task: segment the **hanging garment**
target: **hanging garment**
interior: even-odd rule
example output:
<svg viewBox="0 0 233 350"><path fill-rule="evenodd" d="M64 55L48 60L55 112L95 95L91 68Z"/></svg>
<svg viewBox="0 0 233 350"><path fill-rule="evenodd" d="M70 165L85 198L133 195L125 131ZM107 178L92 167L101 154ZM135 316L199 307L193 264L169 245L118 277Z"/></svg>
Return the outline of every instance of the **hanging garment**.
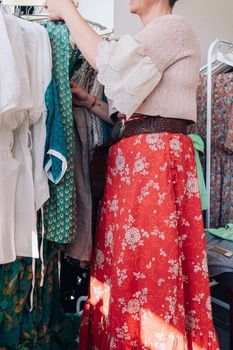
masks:
<svg viewBox="0 0 233 350"><path fill-rule="evenodd" d="M39 257L36 222L36 216L34 194L34 187L32 171L32 160L30 152L29 139L29 122L28 118L25 118L22 124L14 131L14 136L13 157L20 163L19 172L16 189L15 210L15 248L17 256L39 258Z"/></svg>
<svg viewBox="0 0 233 350"><path fill-rule="evenodd" d="M41 264L40 260L36 260L36 279L34 293L34 308L32 312L29 312L30 306L30 295L32 279L32 259L28 258L24 258L18 259L13 263L0 266L0 293L1 297L0 304L0 348L9 350L18 349L26 349L49 350L54 349L58 350L71 349L70 344L74 343L75 338L66 339L66 345L63 341L65 338L67 323L65 323L65 318L60 299L60 291L58 273L58 247L46 240L44 242L44 260L46 267L46 273L43 287L40 287L40 280Z"/></svg>
<svg viewBox="0 0 233 350"><path fill-rule="evenodd" d="M91 123L93 142L93 146L95 147L100 145L104 142L103 133L103 128L101 119L96 115L93 113L91 113ZM88 90L91 95L95 96L99 99L102 100L103 94L104 89L97 79L97 75L95 71L93 69L92 72L92 83Z"/></svg>
<svg viewBox="0 0 233 350"><path fill-rule="evenodd" d="M93 212L91 193L90 189L89 168L90 160L95 146L103 143L103 130L101 120L94 114L83 108L73 108L75 138L75 158L74 162L76 191L77 195L77 210L78 232L76 240L65 248L66 255L78 260L85 264L90 263L92 254ZM74 74L72 80L84 88L85 90L101 99L103 95L103 87L96 78L96 73L86 60L84 61Z"/></svg>
<svg viewBox="0 0 233 350"><path fill-rule="evenodd" d="M67 144L62 123L61 118L59 103L55 81L56 80L52 79L46 91L45 97L45 101L48 113L46 121L46 134L47 132L46 140L44 162L44 168L50 181L56 184L61 180L65 173L67 169Z"/></svg>
<svg viewBox="0 0 233 350"><path fill-rule="evenodd" d="M2 8L0 6L0 31L1 35L0 46L0 103L0 108L1 122L3 113L9 112L13 110L19 103L21 89L21 85L19 76L17 70L16 62L14 57L12 48L7 31L5 20L5 16Z"/></svg>
<svg viewBox="0 0 233 350"><path fill-rule="evenodd" d="M7 121L15 130L14 133L13 157L19 162L19 170L15 194L14 222L15 222L14 232L15 248L16 255L21 256L39 258L36 225L36 217L34 203L34 189L32 173L32 161L29 146L29 129L28 112L32 105L31 99L32 97L31 90L29 86L30 73L26 56L26 49L24 42L24 37L25 33L22 31L17 18L10 15L5 15L7 29L12 46L15 59L20 72L21 84L20 102L14 113L14 118ZM14 124L11 123L13 119Z"/></svg>
<svg viewBox="0 0 233 350"><path fill-rule="evenodd" d="M1 124L0 127L0 264L6 264L11 262L16 259L15 241L15 199L16 187L19 169L19 163L13 158L11 150L13 142L13 137L12 130L6 125Z"/></svg>
<svg viewBox="0 0 233 350"><path fill-rule="evenodd" d="M49 39L48 34L44 27L40 25L37 25L36 28L41 32L43 49L44 50L40 49L41 53L41 62L43 62L42 71L40 69L40 74L42 78L41 86L42 92L40 103L41 106L40 110L42 111L38 114L38 118L34 118L30 130L31 130L32 138L33 145L31 153L33 161L33 176L34 180L35 200L36 209L37 211L42 208L44 204L48 199L50 195L49 193L48 178L46 173L44 169L44 160L46 137L46 125L47 115L48 111L45 102L45 95L48 87L52 79L52 56L50 43Z"/></svg>
<svg viewBox="0 0 233 350"><path fill-rule="evenodd" d="M60 301L60 292L58 276L58 267L57 248L52 242L44 241L44 260L45 268L44 285L40 288L42 266L40 261L36 260L36 274L32 273L32 258L19 258L11 264L0 265L0 349L29 349L46 350L53 349L62 350L67 347L71 349L69 342L63 343L65 331L64 326L64 315ZM40 194L37 202L35 194L35 200L31 202L32 197L28 190L35 190L32 185L35 181L34 173L41 174L32 170L38 168L34 151L30 156L30 146L35 146L30 141L29 123L37 125L41 122L40 114L44 107L42 83L46 86L49 73L43 65L46 55L42 32L39 40L42 46L38 48L38 61L34 61L34 68L38 68L36 63L40 64L41 74L41 80L34 79L34 75L30 74L30 89L34 92L33 99L34 105L27 111L19 115L16 107L25 100L17 100L21 93L17 80L19 78L9 70L8 81L3 73L3 61L5 70L13 56L9 46L7 46L7 41L3 42L4 51L2 52L2 41L5 37L2 33L5 23L2 19L0 6L0 57L5 59L0 60L0 168L0 224L4 226L4 233L8 234L10 229L13 229L15 213L11 210L9 203L13 203L12 194L16 193L16 181L18 190L18 183L27 180L24 184L24 196L21 196L21 209L25 210L26 205L30 205L30 210L38 206L46 191ZM12 132L8 125L2 123L1 116L11 109L16 112L14 121L18 121L18 116L23 117L21 122L14 132L14 146L13 151L19 162L12 158L11 150L13 143ZM26 233L25 227L32 221L28 211L28 217L24 217L23 228L20 241L22 248L27 248L29 241L22 235ZM11 237L7 235L7 245L2 245L2 231L0 231L0 254L4 251L5 255L11 247ZM31 300L30 296L32 281L32 276L35 277L34 300L34 311L29 312ZM38 44L38 34L32 29L31 43ZM35 58L32 50L26 50L28 60ZM25 40L26 27L22 32L19 27L18 35L23 34ZM19 167L19 173L28 176L15 176ZM39 88L32 83L41 81ZM26 35L27 43L30 48L30 39ZM32 139L35 128L31 125ZM70 339L73 348L75 341ZM34 74L36 69L29 72ZM40 127L36 130L44 131ZM4 93L1 88L5 86ZM16 247L14 247L14 260ZM10 80L14 76L15 81ZM41 105L35 105L41 101ZM40 140L41 134L37 135ZM27 25L33 27L31 23ZM5 58L9 56L9 61ZM19 206L17 210L19 215ZM0 255L0 264L2 263Z"/></svg>
<svg viewBox="0 0 233 350"><path fill-rule="evenodd" d="M50 22L45 25L49 35L52 51L53 71L53 75L55 79L59 100L62 123L67 143L67 170L61 181L57 184L50 183L50 197L45 206L45 227L46 237L50 240L62 243L68 243L74 240L77 234L77 218L76 199L74 175L74 152L75 150L73 124L72 105L72 98L69 85L69 32L66 25Z"/></svg>
<svg viewBox="0 0 233 350"><path fill-rule="evenodd" d="M26 256L33 256L38 257L38 252L36 239L34 249L31 245L35 237L36 233L31 233L34 231L35 225L30 226L31 222L35 217L33 195L33 189L29 192L33 196L28 198L28 202L21 200L18 206L19 183L22 184L21 174L29 171L29 179L30 177L30 154L29 157L29 167L24 168L24 164L20 163L19 159L13 159L11 151L13 143L17 142L14 137L11 130L21 126L25 119L27 111L32 105L30 92L29 79L23 36L17 21L16 17L9 15L3 15L5 26L5 34L7 34L12 55L15 60L11 61L18 73L15 77L18 90L18 96L15 101L13 106L2 109L1 118L1 131L3 135L2 141L5 142L4 134L7 127L7 134L11 133L11 136L8 135L7 148L4 148L4 161L1 165L8 166L10 171L7 175L7 179L1 185L1 194L7 197L8 206L7 204L8 211L7 215L10 220L9 224L6 226L6 217L2 222L5 226L1 228L1 244L4 249L2 260L0 256L1 263L7 263L15 260L16 256L21 250L22 243L26 240L31 249L25 250ZM29 229L26 233L21 231L21 214L25 204L27 208L26 216L22 219L27 221L23 225L26 227L28 221ZM5 201L2 201L1 208L1 212L4 216L5 208ZM12 86L12 93L8 90L9 95L14 98L14 89ZM8 237L4 237L4 232L9 230ZM26 193L27 191L27 186L31 186L32 182L26 183ZM1 77L4 83L4 71ZM26 130L26 143L28 139L28 134ZM10 74L7 80L11 78L10 72L5 72ZM7 190L10 192L7 196L5 192ZM4 60L4 65L7 58L6 56ZM10 52L8 46L8 54ZM13 152L14 154L15 144L14 146ZM24 180L28 181L28 177ZM28 208L26 203L29 203ZM16 244L20 242L19 246Z"/></svg>
<svg viewBox="0 0 233 350"><path fill-rule="evenodd" d="M37 231L37 225L36 210L49 198L48 181L43 170L43 160L45 137L43 137L43 123L42 119L44 111L44 73L43 44L44 40L39 25L18 19L12 16L11 18L16 21L19 31L23 38L27 67L29 75L32 106L29 110L24 112L25 117L21 125L17 127L14 133L14 142L13 153L15 158L19 161L20 167L16 191L15 218L15 233L16 255L26 257L39 258ZM29 129L30 124L36 126L36 131L33 126ZM26 194L27 201L24 200ZM40 154L42 148L42 156ZM42 121L42 128L40 124Z"/></svg>
<svg viewBox="0 0 233 350"><path fill-rule="evenodd" d="M17 71L15 59L7 30L5 19L5 15L2 8L0 6L0 34L1 38L0 43L0 264L8 263L15 260L16 256L15 250L14 233L14 223L15 193L19 167L18 161L14 160L11 151L13 143L13 136L11 128L3 122L4 115L12 113L19 102L21 87L20 78Z"/></svg>
<svg viewBox="0 0 233 350"><path fill-rule="evenodd" d="M90 263L92 254L92 200L90 187L89 168L90 161L89 156L88 131L86 120L90 118L90 114L86 109L80 108L74 108L73 111L75 126L75 159L74 163L75 173L75 179L77 198L77 208L78 234L75 241L65 247L65 254L82 262L86 262Z"/></svg>
<svg viewBox="0 0 233 350"><path fill-rule="evenodd" d="M22 122L26 116L26 112L32 107L30 86L29 75L26 58L26 54L23 37L23 34L19 25L16 17L11 15L5 15L5 20L8 36L11 44L19 79L20 83L19 92L19 97L18 102L14 109L14 114L11 109L11 113L5 113L3 116L3 121L13 129L17 128Z"/></svg>
<svg viewBox="0 0 233 350"><path fill-rule="evenodd" d="M192 350L196 349L215 350L219 349L212 321L211 304L203 222L193 145L189 137L178 134L160 133L162 134L140 135L124 139L111 147L109 151L107 179L100 215L95 250L92 267L89 297L84 309L80 339L80 350L95 349L101 350L118 349L141 349Z"/></svg>
<svg viewBox="0 0 233 350"><path fill-rule="evenodd" d="M43 169L43 164L45 137L45 122L44 91L47 86L47 81L51 76L51 55L48 36L46 30L40 26L17 18L11 15L4 15L5 27L11 47L17 73L16 84L18 80L18 96L17 105L1 114L1 122L14 129L13 140L11 143L14 158L18 162L17 181L15 186L15 175L12 185L15 190L14 202L11 206L13 211L9 214L11 218L14 218L10 227L14 224L14 233L10 237L14 236L14 244L15 248L14 257L11 261L15 259L16 255L20 256L37 258L39 257L36 225L36 210L42 206L49 196L48 180ZM33 125L29 131L29 124ZM14 89L12 91L14 97ZM14 247L10 243L9 246Z"/></svg>
<svg viewBox="0 0 233 350"><path fill-rule="evenodd" d="M34 198L36 210L39 210L48 199L49 195L48 179L43 168L44 157L46 136L46 121L47 113L45 103L45 92L51 80L51 73L52 65L51 50L48 35L45 29L40 25L36 23L31 23L22 19L18 19L23 35L30 81L32 107L29 112L30 130L32 138L31 156L32 158L32 167L34 187Z"/></svg>
<svg viewBox="0 0 233 350"><path fill-rule="evenodd" d="M87 61L84 61L81 66L74 74L72 78L72 82L73 81L82 87L87 91L89 92L89 86L91 81L92 71L93 73L92 67L90 70L90 66ZM92 156L93 150L94 148L94 144L92 132L92 126L91 117L90 113L88 118L86 118L87 128L88 137L89 153L89 160Z"/></svg>
<svg viewBox="0 0 233 350"><path fill-rule="evenodd" d="M70 42L69 49L70 47L69 65L69 76L70 80L71 80L76 70L80 65L82 61L80 58L81 53L78 49L75 43Z"/></svg>
<svg viewBox="0 0 233 350"><path fill-rule="evenodd" d="M226 136L224 144L224 148L226 152L230 155L233 155L233 118L229 118L227 124ZM231 116L233 116L233 104L232 102L231 110L229 114Z"/></svg>
<svg viewBox="0 0 233 350"><path fill-rule="evenodd" d="M202 205L202 209L203 211L207 209L208 208L207 201L207 194L204 176L203 174L203 170L200 159L199 155L199 151L203 156L204 152L204 147L205 149L204 143L200 136L195 134L189 134L188 136L190 137L193 142L195 153L196 165L197 169L198 179L200 194Z"/></svg>
<svg viewBox="0 0 233 350"><path fill-rule="evenodd" d="M231 150L230 152L233 133L231 129L233 117L233 73L226 73L213 76L213 84L212 115L211 159L211 167L210 171L211 175L210 194L210 227L215 228L224 226L228 223L233 221L233 194L231 189L233 188L233 179L231 175L233 172L233 158ZM206 140L206 127L207 95L207 83L206 76L201 76L201 81L197 93L198 117L196 126L192 127L191 132L199 134L204 141Z"/></svg>
<svg viewBox="0 0 233 350"><path fill-rule="evenodd" d="M97 74L87 61L84 61L80 68L75 72L73 77L71 79L82 87L89 93L95 96L100 99L104 98L103 97L103 87L97 79ZM102 144L104 140L103 133L103 123L101 119L93 113L89 113L89 117L87 119L87 123L89 131L89 141L90 157L92 157L93 151L96 146Z"/></svg>

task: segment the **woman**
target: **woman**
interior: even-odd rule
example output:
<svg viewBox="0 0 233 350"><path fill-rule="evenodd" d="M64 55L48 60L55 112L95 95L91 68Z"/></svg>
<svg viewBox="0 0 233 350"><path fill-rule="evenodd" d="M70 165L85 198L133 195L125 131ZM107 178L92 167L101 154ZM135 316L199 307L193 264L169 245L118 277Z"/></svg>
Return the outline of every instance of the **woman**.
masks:
<svg viewBox="0 0 233 350"><path fill-rule="evenodd" d="M193 147L190 139L185 135L188 124L196 121L196 88L198 83L200 50L195 34L182 17L171 14L175 0L130 0L130 11L140 16L144 29L135 36L125 35L118 41L105 42L91 30L69 0L47 0L47 6L51 19L64 19L69 27L72 35L82 53L93 67L98 70L99 81L105 86L105 92L109 100L109 106L88 95L76 85L71 86L74 97L74 103L87 107L104 119L110 121L114 112L119 111L128 135L109 149L107 178L98 227L96 247L93 259L89 296L84 312L82 323L80 349L107 349L198 350L218 350L218 342L213 328L206 256L205 239Z"/></svg>

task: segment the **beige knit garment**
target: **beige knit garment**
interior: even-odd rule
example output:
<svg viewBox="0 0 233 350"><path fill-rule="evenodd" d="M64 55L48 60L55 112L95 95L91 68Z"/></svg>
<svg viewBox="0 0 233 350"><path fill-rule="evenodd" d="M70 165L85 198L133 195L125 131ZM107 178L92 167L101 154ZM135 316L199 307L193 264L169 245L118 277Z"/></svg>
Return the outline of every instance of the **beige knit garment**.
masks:
<svg viewBox="0 0 233 350"><path fill-rule="evenodd" d="M106 95L109 99L110 109L110 114L117 110L129 118L135 112L147 115L186 119L190 120L195 122L197 113L196 108L196 91L199 80L200 52L200 47L195 33L185 21L183 17L176 15L166 15L158 18L149 23L143 30L134 36L126 35L122 36L119 41L102 42L99 47L99 54L97 58L98 76L99 81L105 86L105 91Z"/></svg>

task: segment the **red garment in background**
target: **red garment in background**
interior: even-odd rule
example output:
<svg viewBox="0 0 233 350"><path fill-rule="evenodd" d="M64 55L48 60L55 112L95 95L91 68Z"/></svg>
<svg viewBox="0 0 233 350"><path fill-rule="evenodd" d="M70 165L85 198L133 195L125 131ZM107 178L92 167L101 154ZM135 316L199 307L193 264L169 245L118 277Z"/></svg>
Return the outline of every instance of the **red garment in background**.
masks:
<svg viewBox="0 0 233 350"><path fill-rule="evenodd" d="M163 134L140 135L125 139L110 148L109 163L106 188L102 206L91 277L89 299L85 306L82 322L81 332L80 350L126 350L130 349L147 350L215 350L219 349L212 321L211 304L206 256L205 238L193 147L192 142L187 136L176 134L161 133Z"/></svg>

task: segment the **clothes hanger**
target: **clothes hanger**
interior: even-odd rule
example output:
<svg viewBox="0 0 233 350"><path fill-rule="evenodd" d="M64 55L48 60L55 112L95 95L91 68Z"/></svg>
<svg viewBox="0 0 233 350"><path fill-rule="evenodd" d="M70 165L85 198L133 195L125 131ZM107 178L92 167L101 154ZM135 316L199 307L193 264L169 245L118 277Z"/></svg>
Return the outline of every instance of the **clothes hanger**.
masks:
<svg viewBox="0 0 233 350"><path fill-rule="evenodd" d="M15 8L15 15L20 16L24 19L33 21L34 20L44 20L48 18L49 17L45 14L39 14L33 15L29 14L30 8L35 7L40 8L38 7L44 8L44 0L0 0L0 1L3 5L14 6ZM108 29L104 26L97 22L89 20L86 20L89 25L95 30L98 31L100 35L108 35L114 32L110 29ZM19 6L23 6L27 7L27 14L22 16L20 15ZM72 0L76 7L78 8L79 4L78 0Z"/></svg>
<svg viewBox="0 0 233 350"><path fill-rule="evenodd" d="M232 53L228 53L224 54L224 53L220 51L218 52L217 53L217 57L218 61L223 63L229 66L233 67L233 51Z"/></svg>
<svg viewBox="0 0 233 350"><path fill-rule="evenodd" d="M2 1L3 5L16 6L20 6L33 7L31 6L39 7L43 7L44 5L44 0L4 0Z"/></svg>
<svg viewBox="0 0 233 350"><path fill-rule="evenodd" d="M211 68L212 74L218 74L227 72L233 65L233 43L229 41L223 40L218 40L218 39L215 41L215 45L218 45L216 52L212 52L211 63ZM210 61L209 63L205 65L200 69L200 73L207 76L208 64L210 65Z"/></svg>

